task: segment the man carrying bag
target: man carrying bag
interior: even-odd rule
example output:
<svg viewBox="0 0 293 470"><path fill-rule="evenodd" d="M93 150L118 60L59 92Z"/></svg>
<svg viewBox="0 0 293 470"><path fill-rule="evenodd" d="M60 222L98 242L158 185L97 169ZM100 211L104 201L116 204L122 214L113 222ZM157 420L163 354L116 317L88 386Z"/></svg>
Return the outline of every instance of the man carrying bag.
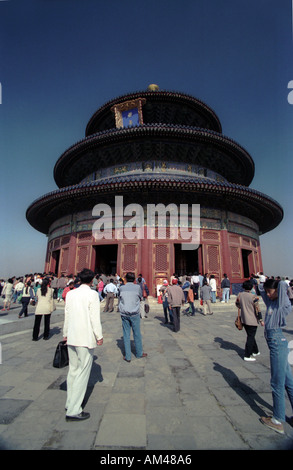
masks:
<svg viewBox="0 0 293 470"><path fill-rule="evenodd" d="M64 338L67 342L69 358L69 369L67 379L66 421L77 421L89 418L90 414L83 411L81 405L85 395L93 361L94 348L98 345L103 345L102 328L100 318L100 302L98 292L90 288L95 274L90 269L84 269L78 276L81 281L81 285L76 289L69 292L66 297L64 326L63 331Z"/></svg>

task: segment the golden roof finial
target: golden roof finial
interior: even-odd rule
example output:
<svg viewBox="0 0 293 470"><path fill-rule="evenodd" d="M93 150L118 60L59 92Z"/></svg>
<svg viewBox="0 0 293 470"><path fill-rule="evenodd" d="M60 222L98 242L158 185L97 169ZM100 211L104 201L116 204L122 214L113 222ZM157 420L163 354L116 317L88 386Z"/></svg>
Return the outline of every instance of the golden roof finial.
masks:
<svg viewBox="0 0 293 470"><path fill-rule="evenodd" d="M159 86L156 84L150 84L147 89L149 90L147 91L159 91Z"/></svg>

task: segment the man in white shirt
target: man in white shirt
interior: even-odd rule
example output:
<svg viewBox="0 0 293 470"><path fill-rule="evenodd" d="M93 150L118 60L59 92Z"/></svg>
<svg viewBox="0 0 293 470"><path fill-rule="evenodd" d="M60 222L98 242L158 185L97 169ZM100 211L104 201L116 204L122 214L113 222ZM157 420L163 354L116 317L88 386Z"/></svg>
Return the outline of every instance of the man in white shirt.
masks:
<svg viewBox="0 0 293 470"><path fill-rule="evenodd" d="M64 338L67 342L69 358L69 369L67 379L66 421L77 421L89 418L90 414L83 411L81 405L85 395L93 361L94 348L98 345L103 345L103 340L102 329L100 317L100 302L98 292L90 288L95 274L90 269L84 269L78 276L81 281L80 287L69 292L66 297L64 326L63 331Z"/></svg>
<svg viewBox="0 0 293 470"><path fill-rule="evenodd" d="M111 282L107 284L104 289L104 293L106 294L106 303L103 312L113 312L114 308L114 300L115 296L117 293L118 292L116 286L115 286L113 278L111 278L110 281Z"/></svg>

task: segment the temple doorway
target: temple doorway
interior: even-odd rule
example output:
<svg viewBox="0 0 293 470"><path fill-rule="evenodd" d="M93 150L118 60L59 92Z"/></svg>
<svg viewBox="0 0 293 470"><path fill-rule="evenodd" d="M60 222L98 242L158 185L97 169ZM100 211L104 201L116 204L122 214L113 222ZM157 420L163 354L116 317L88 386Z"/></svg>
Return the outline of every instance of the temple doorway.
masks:
<svg viewBox="0 0 293 470"><path fill-rule="evenodd" d="M195 272L198 272L199 268L198 253L198 249L190 250L182 250L181 243L177 244L174 244L174 250L175 268L174 272L179 275L192 274Z"/></svg>
<svg viewBox="0 0 293 470"><path fill-rule="evenodd" d="M250 276L250 272L253 272L253 266L249 266L251 265L253 261L252 256L252 251L250 250L243 249L241 250L242 254L242 258L243 272L243 277L245 278L249 278Z"/></svg>
<svg viewBox="0 0 293 470"><path fill-rule="evenodd" d="M103 273L107 275L114 275L117 270L117 260L118 244L111 244L107 245L94 245L95 255L95 273Z"/></svg>
<svg viewBox="0 0 293 470"><path fill-rule="evenodd" d="M51 267L50 271L54 273L57 277L58 275L59 268L60 256L60 250L57 250L52 252L51 263Z"/></svg>

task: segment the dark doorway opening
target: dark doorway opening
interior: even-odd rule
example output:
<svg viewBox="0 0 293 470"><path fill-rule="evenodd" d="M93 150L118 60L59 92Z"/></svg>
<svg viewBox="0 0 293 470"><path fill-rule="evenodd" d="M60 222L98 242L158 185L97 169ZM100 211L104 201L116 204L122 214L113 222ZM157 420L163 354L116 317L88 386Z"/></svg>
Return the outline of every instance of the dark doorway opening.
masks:
<svg viewBox="0 0 293 470"><path fill-rule="evenodd" d="M96 254L95 261L95 273L103 273L107 275L114 275L117 271L117 260L118 244L111 244L109 245L98 245L94 246Z"/></svg>
<svg viewBox="0 0 293 470"><path fill-rule="evenodd" d="M198 249L190 250L182 250L181 242L180 244L174 244L175 262L175 273L179 275L192 274L195 272L198 272L199 268L198 257Z"/></svg>
<svg viewBox="0 0 293 470"><path fill-rule="evenodd" d="M253 251L249 250L242 249L242 258L243 270L243 274L244 278L249 278L250 276L250 272L249 265L250 255L253 253L251 252Z"/></svg>
<svg viewBox="0 0 293 470"><path fill-rule="evenodd" d="M51 270L57 277L58 275L59 266L60 258L60 250L57 250L52 252L52 266Z"/></svg>

